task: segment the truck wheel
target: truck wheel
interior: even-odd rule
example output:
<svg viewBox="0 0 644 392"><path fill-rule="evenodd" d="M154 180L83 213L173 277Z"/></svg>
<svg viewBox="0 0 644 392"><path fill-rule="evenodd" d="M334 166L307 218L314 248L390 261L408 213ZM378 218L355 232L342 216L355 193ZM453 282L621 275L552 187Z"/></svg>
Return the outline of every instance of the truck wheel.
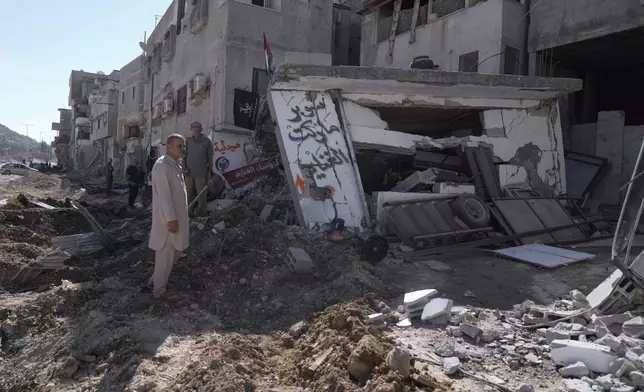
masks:
<svg viewBox="0 0 644 392"><path fill-rule="evenodd" d="M475 195L469 194L461 194L456 199L451 202L451 207L455 215L465 223L468 227L475 228L482 228L487 226L490 220L490 212L488 207L484 201Z"/></svg>
<svg viewBox="0 0 644 392"><path fill-rule="evenodd" d="M364 260L374 265L384 259L388 253L389 247L386 238L378 235L374 235L369 237L366 241L362 243L361 250L362 256Z"/></svg>

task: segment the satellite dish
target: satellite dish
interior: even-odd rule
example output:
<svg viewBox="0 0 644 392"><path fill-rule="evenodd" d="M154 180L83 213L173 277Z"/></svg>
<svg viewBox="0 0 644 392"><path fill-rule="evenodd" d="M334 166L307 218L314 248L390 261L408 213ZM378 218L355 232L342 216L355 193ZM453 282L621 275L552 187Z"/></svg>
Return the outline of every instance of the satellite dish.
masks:
<svg viewBox="0 0 644 392"><path fill-rule="evenodd" d="M139 44L140 48L144 51L146 51L146 46L145 42L139 42Z"/></svg>

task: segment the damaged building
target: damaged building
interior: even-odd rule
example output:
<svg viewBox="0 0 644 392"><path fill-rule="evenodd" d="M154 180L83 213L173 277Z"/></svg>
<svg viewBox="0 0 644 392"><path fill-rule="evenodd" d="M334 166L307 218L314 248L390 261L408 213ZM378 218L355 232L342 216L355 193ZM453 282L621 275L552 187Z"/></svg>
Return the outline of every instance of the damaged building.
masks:
<svg viewBox="0 0 644 392"><path fill-rule="evenodd" d="M523 187L535 190L545 196L563 195L567 192L564 150L557 97L580 90L583 82L573 79L529 78L516 76L368 67L284 66L274 76L269 93L272 116L277 124L276 130L283 160L298 216L302 225L312 229L341 218L346 225L364 230L375 228L384 235L389 231L382 207L389 202L466 193L475 194L486 200L502 197L508 188Z"/></svg>

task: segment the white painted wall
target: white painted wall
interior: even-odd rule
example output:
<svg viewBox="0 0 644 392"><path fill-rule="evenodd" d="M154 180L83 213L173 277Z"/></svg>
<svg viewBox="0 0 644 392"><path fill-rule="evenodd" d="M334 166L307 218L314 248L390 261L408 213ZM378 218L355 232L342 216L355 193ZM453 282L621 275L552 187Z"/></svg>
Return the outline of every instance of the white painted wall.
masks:
<svg viewBox="0 0 644 392"><path fill-rule="evenodd" d="M558 108L553 101L533 109L513 109L491 110L483 112L482 121L484 129L492 129L496 131L502 129L506 137L469 137L471 144L485 143L493 146L495 156L506 162L525 168L527 175L527 181L536 189L543 189L542 185L547 185L557 194L562 194L566 192L565 164L562 133ZM502 172L504 178L512 178L508 173Z"/></svg>
<svg viewBox="0 0 644 392"><path fill-rule="evenodd" d="M213 159L214 170L224 173L224 172L237 169L248 164L246 153L250 144L250 136L239 134L233 134L221 132L213 132L210 137L212 141L214 150Z"/></svg>
<svg viewBox="0 0 644 392"><path fill-rule="evenodd" d="M282 160L288 176L295 203L300 206L300 219L310 228L318 227L336 218L344 219L347 226L362 228L367 214L363 205L359 179L353 165L355 158L351 152L345 134L340 125L339 117L330 95L326 93L309 93L302 91L271 91L271 112L278 125L276 132L282 153ZM317 197L327 189L328 197Z"/></svg>
<svg viewBox="0 0 644 392"><path fill-rule="evenodd" d="M416 28L416 41L409 44L409 32L396 36L393 53L393 63L387 62L387 56L389 45L388 41L376 42L377 35L373 21L378 17L374 13L363 22L371 25L363 29L363 40L369 40L363 44L361 65L373 65L391 67L408 68L414 57L421 55L428 55L442 70L451 71L458 71L459 65L459 56L474 51L479 51L479 73L500 74L503 56L498 54L503 51L503 6L509 0L487 0L469 8L465 8L425 25Z"/></svg>

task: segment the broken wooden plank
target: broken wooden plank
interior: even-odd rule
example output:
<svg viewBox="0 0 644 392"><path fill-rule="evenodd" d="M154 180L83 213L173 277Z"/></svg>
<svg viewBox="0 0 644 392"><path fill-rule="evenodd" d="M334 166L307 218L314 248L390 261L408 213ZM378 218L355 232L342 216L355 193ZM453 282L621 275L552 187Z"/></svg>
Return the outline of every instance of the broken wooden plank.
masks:
<svg viewBox="0 0 644 392"><path fill-rule="evenodd" d="M322 366L329 356L333 351L333 347L330 347L314 360L312 364L306 367L306 372L307 372L312 375L313 374Z"/></svg>
<svg viewBox="0 0 644 392"><path fill-rule="evenodd" d="M50 210L56 209L58 207L55 207L43 202L31 200L29 200L29 203L34 205L34 206Z"/></svg>
<svg viewBox="0 0 644 392"><path fill-rule="evenodd" d="M77 209L85 218L90 224L94 232L97 236L101 244L110 252L115 250L116 242L114 238L107 232L105 230L95 218L78 202L72 201L71 203L73 207Z"/></svg>
<svg viewBox="0 0 644 392"><path fill-rule="evenodd" d="M388 43L389 44L387 56L388 63L392 64L393 60L393 51L394 47L397 28L400 17L400 13L402 2L402 0L395 0L394 7L394 11L392 19L392 23Z"/></svg>

